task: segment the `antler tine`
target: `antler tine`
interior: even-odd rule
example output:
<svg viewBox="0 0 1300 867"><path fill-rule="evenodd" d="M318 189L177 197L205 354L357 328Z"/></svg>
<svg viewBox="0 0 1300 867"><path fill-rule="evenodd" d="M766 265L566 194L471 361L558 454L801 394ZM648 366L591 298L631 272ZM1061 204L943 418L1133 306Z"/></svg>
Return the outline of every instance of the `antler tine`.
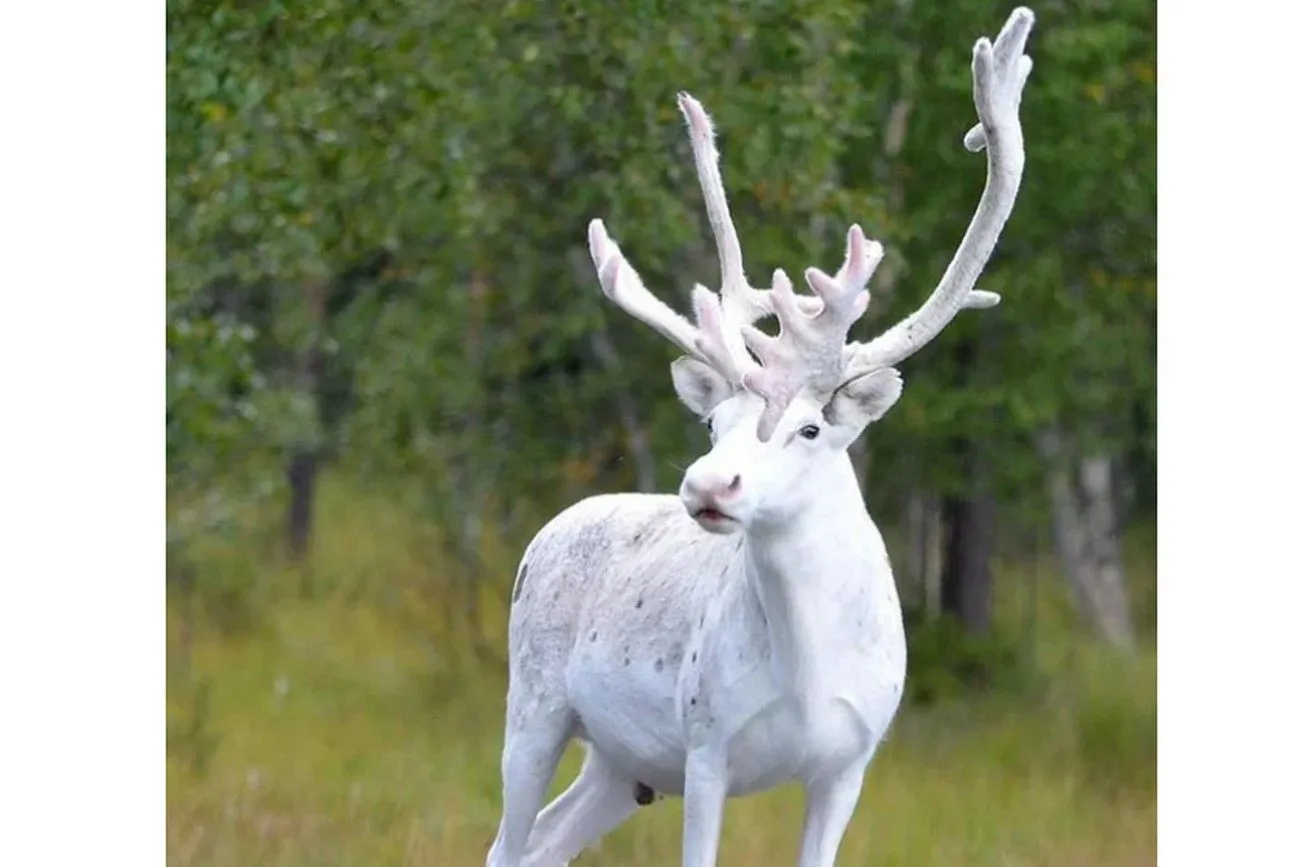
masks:
<svg viewBox="0 0 1300 867"><path fill-rule="evenodd" d="M780 333L774 338L747 324L741 330L745 343L763 365L749 371L744 380L747 388L764 398L768 408L760 420L758 436L765 441L771 434L777 421L797 393L806 386L819 399L828 397L841 382L845 359L844 346L849 330L864 313L869 303L868 281L883 257L883 249L879 243L867 240L859 226L853 225L849 231L845 261L834 279L817 268L806 269L805 277L820 303L818 311L811 316L800 307L790 279L780 269L774 273L771 302L780 324Z"/></svg>
<svg viewBox="0 0 1300 867"><path fill-rule="evenodd" d="M728 315L719 296L697 283L694 289L692 299L699 331L695 344L699 354L712 366L733 383L741 386L760 368L745 348L734 322L728 319Z"/></svg>
<svg viewBox="0 0 1300 867"><path fill-rule="evenodd" d="M683 91L678 94L678 105L686 120L694 159L708 217L717 247L721 272L720 294L724 310L731 315L740 314L750 323L771 310L763 307L744 275L743 256L737 232L729 208L719 166L720 155L716 147L715 132L711 119L698 100Z"/></svg>
<svg viewBox="0 0 1300 867"><path fill-rule="evenodd" d="M750 287L743 273L743 261L738 237L728 208L720 172L712 122L698 101L684 92L678 95L679 106L687 121L695 161L709 219L717 245L723 280L718 295L697 284L693 298L698 328L671 309L648 290L598 219L589 224L589 246L604 294L631 315L649 325L693 357L713 367L739 385L751 366L756 367L740 336L738 325L751 323L773 311L766 292ZM802 298L803 310L820 302Z"/></svg>
<svg viewBox="0 0 1300 867"><path fill-rule="evenodd" d="M1023 89L1032 68L1032 60L1022 52L1034 22L1033 12L1023 6L1013 11L994 43L983 37L975 43L972 64L975 100L979 123L964 136L964 144L971 152L989 151L986 186L967 230L939 284L921 308L867 344L855 343L845 348L846 363L851 374L900 363L936 337L961 310L990 308L1001 301L997 294L972 288L987 262L1014 205L1023 172L1025 158L1023 137L1018 113Z"/></svg>
<svg viewBox="0 0 1300 867"><path fill-rule="evenodd" d="M589 225L588 238L590 255L596 266L601 289L605 296L635 318L650 326L690 355L706 363L713 363L697 349L699 330L650 292L622 253L616 242L610 238L601 219L593 219Z"/></svg>
<svg viewBox="0 0 1300 867"><path fill-rule="evenodd" d="M746 350L734 322L728 318L717 295L702 286L696 285L693 296L697 327L675 312L647 289L636 272L626 260L616 242L608 236L601 220L595 219L589 224L589 247L603 293L627 313L655 329L692 357L712 367L737 385L742 384L747 373L758 367Z"/></svg>
<svg viewBox="0 0 1300 867"><path fill-rule="evenodd" d="M729 209L719 165L720 156L716 147L715 130L711 119L700 102L686 92L679 92L678 104L686 120L695 164L707 212L717 247L721 269L720 296L723 310L729 320L744 324L750 324L774 312L769 290L752 287L744 273L743 256L736 228ZM820 309L820 302L814 297L796 295L799 308L805 313L814 314Z"/></svg>

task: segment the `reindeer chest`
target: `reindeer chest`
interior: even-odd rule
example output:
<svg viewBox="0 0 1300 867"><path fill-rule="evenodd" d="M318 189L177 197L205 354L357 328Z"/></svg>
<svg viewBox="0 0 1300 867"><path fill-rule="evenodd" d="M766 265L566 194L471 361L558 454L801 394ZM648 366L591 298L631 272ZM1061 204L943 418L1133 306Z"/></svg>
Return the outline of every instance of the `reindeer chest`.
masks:
<svg viewBox="0 0 1300 867"><path fill-rule="evenodd" d="M758 604L723 605L702 616L686 646L678 681L677 706L687 743L712 743L726 745L733 794L744 794L848 764L875 748L897 710L905 676L906 649L900 616L885 598L846 605L834 618L820 624L814 640L796 649L782 646Z"/></svg>

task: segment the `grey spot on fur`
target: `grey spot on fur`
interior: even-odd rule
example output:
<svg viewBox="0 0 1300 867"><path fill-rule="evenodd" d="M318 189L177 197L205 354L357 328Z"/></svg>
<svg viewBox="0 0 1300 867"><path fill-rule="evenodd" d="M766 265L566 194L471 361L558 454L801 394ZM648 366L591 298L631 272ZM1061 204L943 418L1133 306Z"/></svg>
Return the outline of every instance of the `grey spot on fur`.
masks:
<svg viewBox="0 0 1300 867"><path fill-rule="evenodd" d="M656 537L656 531L661 530L663 526L663 521L670 516L677 506L673 505L661 509L635 532L630 542L635 545L652 542Z"/></svg>
<svg viewBox="0 0 1300 867"><path fill-rule="evenodd" d="M691 662L693 663L697 661L697 652L693 651L691 655Z"/></svg>
<svg viewBox="0 0 1300 867"><path fill-rule="evenodd" d="M635 608L639 609L643 607L644 603L644 599L638 599L635 605Z"/></svg>
<svg viewBox="0 0 1300 867"><path fill-rule="evenodd" d="M662 658L658 658L655 663L655 668L656 672L661 672L664 667L664 662Z"/></svg>
<svg viewBox="0 0 1300 867"><path fill-rule="evenodd" d="M513 601L517 602L520 598L526 581L528 570L528 566L526 562L521 565L515 585L513 596Z"/></svg>
<svg viewBox="0 0 1300 867"><path fill-rule="evenodd" d="M581 527L575 537L571 539L568 546L570 555L579 561L585 563L591 563L603 558L604 552L608 551L610 544L608 535L609 515L603 519L592 522Z"/></svg>
<svg viewBox="0 0 1300 867"><path fill-rule="evenodd" d="M623 661L624 666L626 667L630 665L630 659L631 658L625 657Z"/></svg>
<svg viewBox="0 0 1300 867"><path fill-rule="evenodd" d="M597 631L592 631L589 639L592 643L596 641L598 637Z"/></svg>

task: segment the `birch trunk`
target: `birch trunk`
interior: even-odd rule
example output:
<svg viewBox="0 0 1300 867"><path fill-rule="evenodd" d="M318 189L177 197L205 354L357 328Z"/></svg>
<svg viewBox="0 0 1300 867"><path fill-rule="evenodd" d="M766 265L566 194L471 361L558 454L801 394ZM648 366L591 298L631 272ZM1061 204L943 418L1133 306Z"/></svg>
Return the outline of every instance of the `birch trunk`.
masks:
<svg viewBox="0 0 1300 867"><path fill-rule="evenodd" d="M1134 637L1119 536L1114 485L1114 460L1110 455L1099 453L1075 457L1068 437L1056 427L1039 436L1039 446L1048 464L1048 490L1052 506L1053 532L1057 553L1081 614L1096 633L1114 645L1127 648L1134 646Z"/></svg>

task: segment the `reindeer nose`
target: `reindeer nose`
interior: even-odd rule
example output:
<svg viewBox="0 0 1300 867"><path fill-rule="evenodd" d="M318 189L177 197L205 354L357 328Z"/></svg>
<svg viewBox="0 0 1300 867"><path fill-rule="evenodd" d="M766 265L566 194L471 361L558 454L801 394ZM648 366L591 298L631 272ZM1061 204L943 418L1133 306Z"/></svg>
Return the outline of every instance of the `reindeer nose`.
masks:
<svg viewBox="0 0 1300 867"><path fill-rule="evenodd" d="M740 474L735 474L729 479L724 475L709 473L688 476L684 481L685 493L693 499L706 503L722 503L739 493L742 483Z"/></svg>

